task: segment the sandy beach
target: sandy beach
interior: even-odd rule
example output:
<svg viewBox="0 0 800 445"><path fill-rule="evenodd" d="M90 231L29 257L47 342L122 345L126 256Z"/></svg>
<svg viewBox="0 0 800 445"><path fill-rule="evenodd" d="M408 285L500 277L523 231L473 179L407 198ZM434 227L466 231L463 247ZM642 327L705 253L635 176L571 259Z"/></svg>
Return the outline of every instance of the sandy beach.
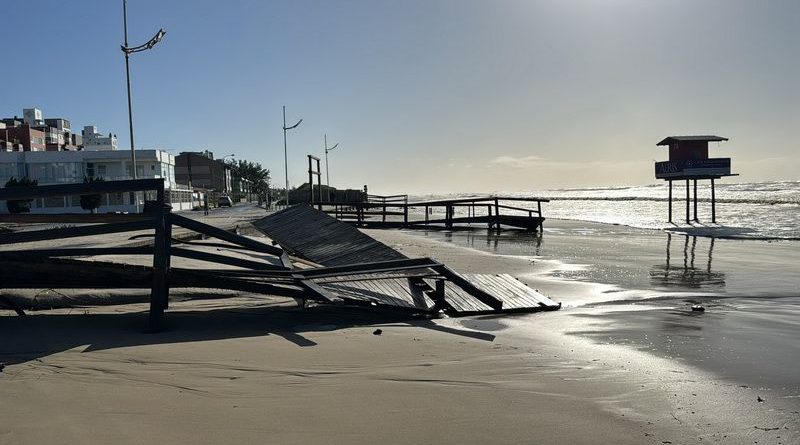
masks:
<svg viewBox="0 0 800 445"><path fill-rule="evenodd" d="M449 235L369 230L369 234L410 256L432 256L463 272L512 273L566 305L561 311L517 316L472 317L429 320L353 308L313 307L301 310L290 300L239 294L225 299L189 299L172 303L168 315L169 331L144 335L146 304L87 306L33 312L23 318L6 311L0 319L2 373L1 378L0 443L212 443L754 443L797 444L798 405L795 388L750 385L700 366L694 360L620 340L651 329L641 318L652 313L664 320L663 300L625 304L614 302L624 291L608 283L563 279L558 271L587 269L543 258L535 259L522 255L499 255L435 238ZM574 238L570 224L550 224L555 232L545 233L544 242L557 244L559 229ZM586 302L597 296L607 296L598 302Z"/></svg>

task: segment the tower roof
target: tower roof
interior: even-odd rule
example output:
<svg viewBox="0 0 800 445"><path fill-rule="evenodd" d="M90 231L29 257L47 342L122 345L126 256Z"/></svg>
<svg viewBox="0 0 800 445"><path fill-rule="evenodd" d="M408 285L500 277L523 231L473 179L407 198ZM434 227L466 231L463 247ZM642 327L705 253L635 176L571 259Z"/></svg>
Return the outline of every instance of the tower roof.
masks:
<svg viewBox="0 0 800 445"><path fill-rule="evenodd" d="M668 145L672 142L689 141L704 141L708 142L713 141L728 141L728 138L712 135L694 135L692 136L670 136L665 138L656 145L659 146L663 146Z"/></svg>

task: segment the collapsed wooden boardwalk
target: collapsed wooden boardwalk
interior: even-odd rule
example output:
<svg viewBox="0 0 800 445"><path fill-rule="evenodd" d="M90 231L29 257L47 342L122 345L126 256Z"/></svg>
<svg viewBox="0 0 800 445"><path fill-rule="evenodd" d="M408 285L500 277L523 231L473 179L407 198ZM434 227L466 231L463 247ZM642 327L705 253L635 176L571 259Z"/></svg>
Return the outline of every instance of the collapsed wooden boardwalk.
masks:
<svg viewBox="0 0 800 445"><path fill-rule="evenodd" d="M560 305L508 275L461 275L435 260L425 258L414 260L368 236L351 226L306 205L297 205L253 222L254 226L281 245L286 251L313 264L323 266L354 265L349 268L339 268L342 272L352 269L355 273L310 280L344 301L355 304L362 303L427 312L443 311L451 315L546 310L558 309ZM365 271L363 267L370 264L377 266L371 271Z"/></svg>
<svg viewBox="0 0 800 445"><path fill-rule="evenodd" d="M368 195L367 202L335 203L313 202L317 209L328 213L341 220L353 223L359 227L390 228L451 229L474 225L485 225L490 229L500 230L503 226L531 231L541 231L545 219L542 215L541 204L549 199L493 196L412 202L408 202L408 195L394 195L390 196ZM535 209L509 205L509 202L527 202L537 204Z"/></svg>
<svg viewBox="0 0 800 445"><path fill-rule="evenodd" d="M323 304L352 304L434 314L441 312L454 315L559 309L560 305L507 275L461 275L431 258L409 258L368 236L352 226L306 205L297 205L255 221L252 225L278 245L243 236L173 213L164 200L163 179L145 179L87 184L74 184L0 189L0 200L19 200L98 193L154 192L143 214L76 215L72 214L35 215L10 215L7 219L19 222L55 223L72 222L80 225L0 234L0 246L12 246L0 250L0 287L7 289L150 289L150 326L154 331L161 328L171 288L197 288L224 289L313 301ZM40 248L25 247L27 243L152 230L150 245ZM226 243L179 241L173 238L173 225ZM105 256L128 258L137 255L152 255L152 266L97 260ZM174 267L171 257L181 257L210 263L217 268ZM226 254L232 249L250 253L245 257ZM226 247L221 251L209 250L218 246Z"/></svg>

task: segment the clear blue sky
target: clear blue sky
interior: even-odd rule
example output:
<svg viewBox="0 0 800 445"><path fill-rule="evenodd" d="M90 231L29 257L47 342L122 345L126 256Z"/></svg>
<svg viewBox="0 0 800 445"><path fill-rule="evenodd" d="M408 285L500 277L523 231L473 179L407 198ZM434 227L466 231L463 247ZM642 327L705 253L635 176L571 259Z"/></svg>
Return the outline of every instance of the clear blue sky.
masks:
<svg viewBox="0 0 800 445"><path fill-rule="evenodd" d="M376 192L529 190L556 187L653 183L653 160L667 157L655 144L666 135L711 133L732 138L711 154L731 157L740 181L800 178L800 151L795 133L800 126L800 1L593 0L579 1L451 0L275 1L249 0L130 0L128 6L130 43L142 43L163 26L168 35L154 50L132 56L134 115L138 148L160 147L176 151L210 149L218 155L233 153L271 168L276 183L284 182L281 105L287 105L287 120L305 119L289 140L290 182L298 186L305 178L305 153L322 154L324 133L341 147L331 154L331 184L357 187L367 183ZM122 41L122 1L101 0L10 2L2 7L3 62L0 116L20 115L23 107L38 106L49 117L67 117L77 129L89 123L119 135L121 148L128 148L124 63L119 47Z"/></svg>

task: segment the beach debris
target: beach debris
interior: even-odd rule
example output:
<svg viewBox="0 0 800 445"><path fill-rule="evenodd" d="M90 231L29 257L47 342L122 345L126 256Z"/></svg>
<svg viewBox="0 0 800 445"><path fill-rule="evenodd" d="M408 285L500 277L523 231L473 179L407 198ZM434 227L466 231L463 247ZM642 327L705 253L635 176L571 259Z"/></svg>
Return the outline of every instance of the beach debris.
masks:
<svg viewBox="0 0 800 445"><path fill-rule="evenodd" d="M701 305L692 305L691 308L692 311L697 312L704 312L705 310L705 308Z"/></svg>
<svg viewBox="0 0 800 445"><path fill-rule="evenodd" d="M373 331L373 335L381 335L383 331L381 330L383 329L375 329L377 330Z"/></svg>
<svg viewBox="0 0 800 445"><path fill-rule="evenodd" d="M3 371L5 367L5 364L4 363L0 363L0 372L4 372Z"/></svg>
<svg viewBox="0 0 800 445"><path fill-rule="evenodd" d="M766 400L759 396L757 396L757 402L762 403Z"/></svg>

